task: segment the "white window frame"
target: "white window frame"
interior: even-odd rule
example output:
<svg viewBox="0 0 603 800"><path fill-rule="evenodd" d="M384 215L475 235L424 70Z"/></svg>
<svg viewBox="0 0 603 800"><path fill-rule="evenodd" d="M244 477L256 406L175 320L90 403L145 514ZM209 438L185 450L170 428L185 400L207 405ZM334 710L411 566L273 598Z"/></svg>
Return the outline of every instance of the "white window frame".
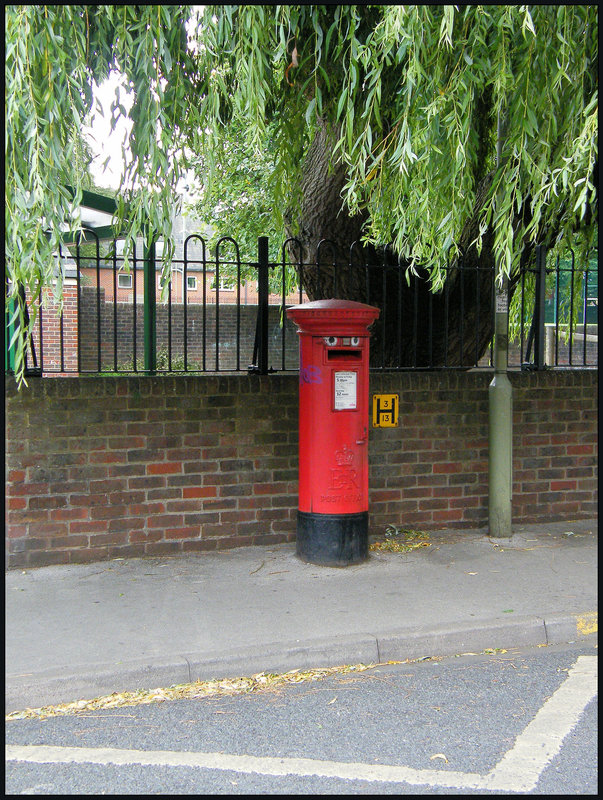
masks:
<svg viewBox="0 0 603 800"><path fill-rule="evenodd" d="M197 291L198 285L197 276L193 275L186 275L186 285L187 291Z"/></svg>
<svg viewBox="0 0 603 800"><path fill-rule="evenodd" d="M132 280L132 275L124 272L120 272L117 277L118 289L131 289L133 285ZM122 282L124 279L127 283L125 286Z"/></svg>
<svg viewBox="0 0 603 800"><path fill-rule="evenodd" d="M215 273L213 272L210 289L215 291L217 287L220 291L236 291L236 280L231 279L220 276L219 286L217 285Z"/></svg>

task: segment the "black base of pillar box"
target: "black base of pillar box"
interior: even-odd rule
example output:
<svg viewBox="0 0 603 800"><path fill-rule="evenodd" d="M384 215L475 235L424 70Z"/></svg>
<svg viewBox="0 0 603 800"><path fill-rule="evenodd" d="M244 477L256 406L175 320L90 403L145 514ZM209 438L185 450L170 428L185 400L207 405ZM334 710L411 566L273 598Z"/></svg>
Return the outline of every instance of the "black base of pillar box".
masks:
<svg viewBox="0 0 603 800"><path fill-rule="evenodd" d="M296 551L298 557L305 562L328 566L345 566L360 563L368 558L368 512L353 514L321 514L298 511L297 526Z"/></svg>

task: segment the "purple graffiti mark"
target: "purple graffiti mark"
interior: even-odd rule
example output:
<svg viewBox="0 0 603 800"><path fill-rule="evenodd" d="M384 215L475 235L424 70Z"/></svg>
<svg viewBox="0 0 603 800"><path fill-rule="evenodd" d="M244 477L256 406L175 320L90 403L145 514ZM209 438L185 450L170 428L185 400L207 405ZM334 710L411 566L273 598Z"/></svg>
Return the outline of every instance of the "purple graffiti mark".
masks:
<svg viewBox="0 0 603 800"><path fill-rule="evenodd" d="M322 384L322 378L320 367L314 365L304 366L303 362L300 361L300 384Z"/></svg>
<svg viewBox="0 0 603 800"><path fill-rule="evenodd" d="M300 383L317 384L321 384L322 382L321 370L320 367L314 366L310 366L306 367L300 367Z"/></svg>

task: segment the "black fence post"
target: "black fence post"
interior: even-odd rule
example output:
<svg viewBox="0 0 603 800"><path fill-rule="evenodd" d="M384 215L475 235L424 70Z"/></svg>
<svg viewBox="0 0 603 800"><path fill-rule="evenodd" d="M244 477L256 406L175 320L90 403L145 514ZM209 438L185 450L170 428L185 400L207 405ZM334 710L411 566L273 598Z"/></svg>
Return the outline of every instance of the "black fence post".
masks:
<svg viewBox="0 0 603 800"><path fill-rule="evenodd" d="M536 248L536 270L535 293L535 304L534 321L535 325L534 336L534 362L536 369L540 370L545 367L545 300L546 278L546 250L545 246L538 245Z"/></svg>
<svg viewBox="0 0 603 800"><path fill-rule="evenodd" d="M147 226L145 228L145 238L143 260L143 280L144 290L143 294L144 304L143 330L144 336L144 371L155 375L156 367L156 261L156 251L154 234L152 240Z"/></svg>
<svg viewBox="0 0 603 800"><path fill-rule="evenodd" d="M258 309L259 331L259 341L258 360L259 374L263 375L268 374L268 316L269 308L268 303L269 297L269 260L268 237L258 237Z"/></svg>
<svg viewBox="0 0 603 800"><path fill-rule="evenodd" d="M268 374L268 343L269 279L269 264L268 237L258 237L258 305L253 360L253 364L249 367L249 371L262 375Z"/></svg>

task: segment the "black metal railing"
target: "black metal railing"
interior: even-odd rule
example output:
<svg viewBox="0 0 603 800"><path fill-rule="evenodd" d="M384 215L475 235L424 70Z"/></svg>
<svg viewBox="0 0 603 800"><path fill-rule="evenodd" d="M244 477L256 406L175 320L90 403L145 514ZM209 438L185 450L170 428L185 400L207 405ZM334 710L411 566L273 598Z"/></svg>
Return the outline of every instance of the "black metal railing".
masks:
<svg viewBox="0 0 603 800"><path fill-rule="evenodd" d="M387 251L369 250L356 241L344 255L328 239L320 242L312 259L304 257L303 244L291 238L281 246L278 260L269 260L269 239L260 236L256 261L243 261L237 241L227 235L216 242L211 258L206 240L196 233L184 239L180 257L169 262L170 277L162 294L160 280L162 265L152 248L133 247L128 268L116 242L102 243L91 233L92 241L58 254L63 274L63 313L56 315L50 296L32 303L21 287L20 292L34 320L27 338L27 372L42 374L138 374L248 372L259 373L298 370L298 343L294 325L287 320L285 308L315 296L350 299L378 306L381 314L371 330L371 369L378 370L491 369L495 292L492 270L448 253L436 276L419 269L410 271ZM598 267L596 250L578 266L574 252L554 258L538 246L509 285L509 368L595 368L598 363L597 309ZM16 322L13 297L6 305L6 371L11 372Z"/></svg>
<svg viewBox="0 0 603 800"><path fill-rule="evenodd" d="M596 367L598 363L598 255L596 250L586 254L579 266L576 262L576 256L573 249L548 259L544 248L535 247L535 263L522 269L517 282L517 295L510 324L510 331L519 348L521 368L527 369Z"/></svg>

